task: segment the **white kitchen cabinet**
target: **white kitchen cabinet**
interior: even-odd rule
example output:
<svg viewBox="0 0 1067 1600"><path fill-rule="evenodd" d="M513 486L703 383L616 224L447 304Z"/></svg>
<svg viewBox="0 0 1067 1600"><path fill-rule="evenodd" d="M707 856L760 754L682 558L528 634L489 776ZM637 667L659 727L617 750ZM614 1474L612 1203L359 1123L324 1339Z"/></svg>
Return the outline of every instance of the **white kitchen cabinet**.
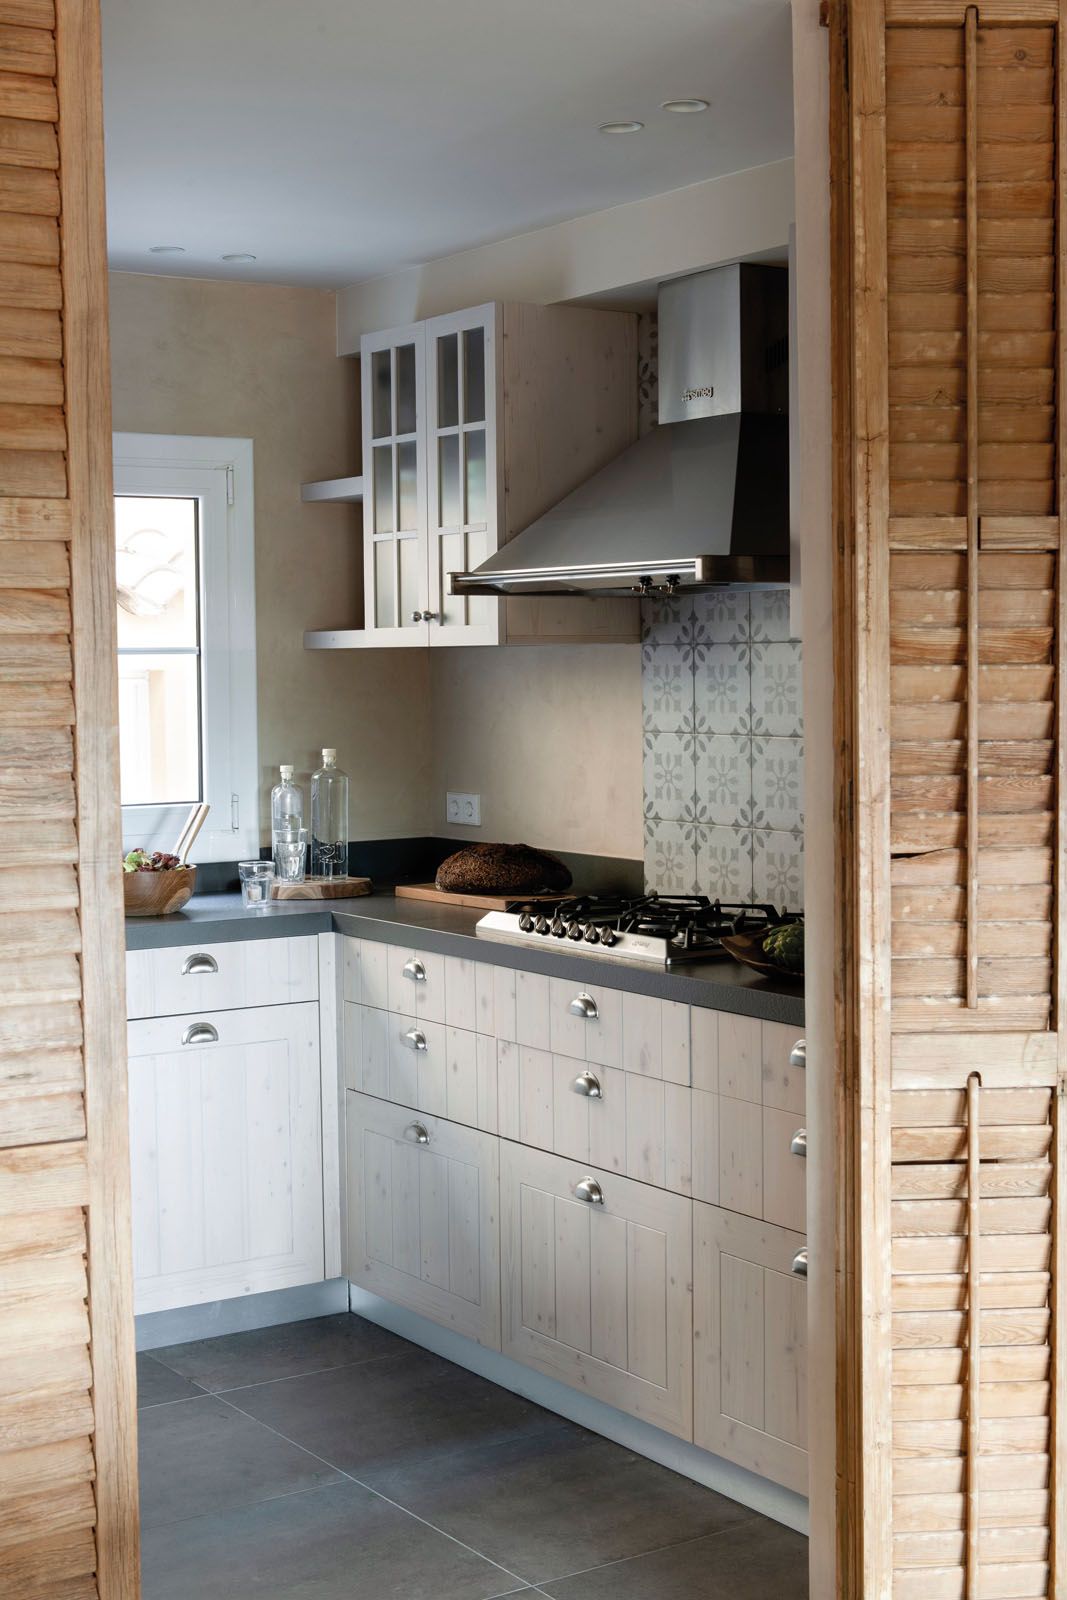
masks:
<svg viewBox="0 0 1067 1600"><path fill-rule="evenodd" d="M695 1201L694 1206L694 1324L695 1342L694 1443L802 1494L807 1494L806 1415L806 1283L792 1269L797 1254L805 1245L804 1235Z"/></svg>
<svg viewBox="0 0 1067 1600"><path fill-rule="evenodd" d="M318 951L315 937L299 937L183 945L126 952L128 1018L162 1017L194 1011L254 1007L314 1000L318 994Z"/></svg>
<svg viewBox="0 0 1067 1600"><path fill-rule="evenodd" d="M500 1349L499 1140L479 1132L350 1091L347 1098L348 1181L349 1185L348 1275L352 1282L487 1346Z"/></svg>
<svg viewBox="0 0 1067 1600"><path fill-rule="evenodd" d="M633 442L637 433L636 319L629 313L587 308L489 303L361 338L365 626L305 633L308 648L415 647L557 641L633 641L640 637L639 605L630 599L571 596L452 596L450 573L471 570Z"/></svg>
<svg viewBox="0 0 1067 1600"><path fill-rule="evenodd" d="M501 1203L504 1353L628 1413L686 1439L692 1439L692 1203L686 1198L508 1141L501 1141Z"/></svg>
<svg viewBox="0 0 1067 1600"><path fill-rule="evenodd" d="M128 1027L135 1311L144 1313L320 1281L325 1277L318 1005L313 1002L135 1020Z"/></svg>

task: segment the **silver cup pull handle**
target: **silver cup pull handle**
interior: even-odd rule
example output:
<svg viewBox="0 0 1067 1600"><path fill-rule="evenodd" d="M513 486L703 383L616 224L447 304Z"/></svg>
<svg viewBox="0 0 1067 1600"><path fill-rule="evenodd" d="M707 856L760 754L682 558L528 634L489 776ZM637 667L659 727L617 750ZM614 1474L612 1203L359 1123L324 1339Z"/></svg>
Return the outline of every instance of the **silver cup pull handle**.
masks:
<svg viewBox="0 0 1067 1600"><path fill-rule="evenodd" d="M202 1022L192 1024L186 1028L182 1035L182 1045L188 1045L203 1044L211 1042L218 1042L219 1036L216 1028L209 1023Z"/></svg>
<svg viewBox="0 0 1067 1600"><path fill-rule="evenodd" d="M414 1122L407 1131L412 1135L415 1142L421 1145L429 1145L431 1136L425 1125L420 1122Z"/></svg>
<svg viewBox="0 0 1067 1600"><path fill-rule="evenodd" d="M410 1047L417 1051L427 1051L427 1042L425 1034L421 1030L416 1029L406 1030L402 1037Z"/></svg>
<svg viewBox="0 0 1067 1600"><path fill-rule="evenodd" d="M218 973L218 965L216 961L210 954L199 952L188 956L182 966L181 971L182 975L193 975L214 974Z"/></svg>
<svg viewBox="0 0 1067 1600"><path fill-rule="evenodd" d="M800 1128L793 1134L790 1145L790 1154L806 1158L807 1154L807 1128Z"/></svg>
<svg viewBox="0 0 1067 1600"><path fill-rule="evenodd" d="M590 1175L578 1181L574 1188L574 1194L577 1199L593 1205L604 1205L604 1197L602 1189L598 1181Z"/></svg>
<svg viewBox="0 0 1067 1600"><path fill-rule="evenodd" d="M797 1251L793 1258L790 1269L793 1275L806 1280L808 1275L808 1251L806 1247Z"/></svg>
<svg viewBox="0 0 1067 1600"><path fill-rule="evenodd" d="M425 982L427 977L426 970L423 963L417 958L413 957L407 961L403 968L403 975L416 982Z"/></svg>
<svg viewBox="0 0 1067 1600"><path fill-rule="evenodd" d="M599 1018L599 1011L596 1001L587 993L581 991L570 1003L569 1010L573 1014L586 1020L594 1020Z"/></svg>
<svg viewBox="0 0 1067 1600"><path fill-rule="evenodd" d="M600 1081L592 1072L584 1071L573 1080L572 1089L576 1094L590 1098L603 1099L603 1090Z"/></svg>
<svg viewBox="0 0 1067 1600"><path fill-rule="evenodd" d="M806 1069L806 1039L797 1040L790 1053L789 1066L795 1069Z"/></svg>

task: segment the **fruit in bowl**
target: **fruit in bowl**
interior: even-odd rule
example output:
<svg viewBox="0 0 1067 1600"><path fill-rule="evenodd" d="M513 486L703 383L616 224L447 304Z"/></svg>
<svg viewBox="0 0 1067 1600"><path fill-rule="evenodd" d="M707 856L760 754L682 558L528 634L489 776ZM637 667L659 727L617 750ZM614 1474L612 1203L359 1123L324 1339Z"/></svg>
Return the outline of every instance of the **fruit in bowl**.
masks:
<svg viewBox="0 0 1067 1600"><path fill-rule="evenodd" d="M182 909L193 893L196 879L196 868L182 862L176 854L160 851L150 852L134 848L123 857L123 880L125 911L127 916L145 916L166 915Z"/></svg>

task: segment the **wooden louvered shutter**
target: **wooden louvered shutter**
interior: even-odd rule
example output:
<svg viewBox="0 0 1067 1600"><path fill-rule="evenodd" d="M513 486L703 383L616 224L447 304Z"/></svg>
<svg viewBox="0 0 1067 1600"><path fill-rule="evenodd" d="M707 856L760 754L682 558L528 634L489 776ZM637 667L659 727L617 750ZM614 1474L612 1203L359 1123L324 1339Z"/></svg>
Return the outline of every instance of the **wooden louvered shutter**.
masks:
<svg viewBox="0 0 1067 1600"><path fill-rule="evenodd" d="M129 1270L121 892L119 882L114 569L98 20L95 0L0 0L0 1594L9 1600L127 1600L138 1594L131 1291Z"/></svg>
<svg viewBox="0 0 1067 1600"><path fill-rule="evenodd" d="M1067 1595L1067 1347L1062 1096L1067 1055L1067 840L1064 836L1065 486L1065 17L1058 0L843 0L831 7L834 106L836 371L840 784L847 891L840 952L844 965L842 1109L848 1134L840 1193L845 1372L839 1434L842 1486L841 1592L853 1600L1018 1600Z"/></svg>

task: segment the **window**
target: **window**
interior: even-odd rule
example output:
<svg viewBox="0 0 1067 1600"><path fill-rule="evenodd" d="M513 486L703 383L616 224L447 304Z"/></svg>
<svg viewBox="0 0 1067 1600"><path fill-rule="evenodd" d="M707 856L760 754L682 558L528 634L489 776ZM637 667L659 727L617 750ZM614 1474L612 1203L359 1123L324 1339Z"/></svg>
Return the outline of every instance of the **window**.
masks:
<svg viewBox="0 0 1067 1600"><path fill-rule="evenodd" d="M258 817L251 441L119 433L115 437L115 516L119 670L119 723L124 848L171 849L192 804L205 799L212 809L194 852L202 862L259 853Z"/></svg>

